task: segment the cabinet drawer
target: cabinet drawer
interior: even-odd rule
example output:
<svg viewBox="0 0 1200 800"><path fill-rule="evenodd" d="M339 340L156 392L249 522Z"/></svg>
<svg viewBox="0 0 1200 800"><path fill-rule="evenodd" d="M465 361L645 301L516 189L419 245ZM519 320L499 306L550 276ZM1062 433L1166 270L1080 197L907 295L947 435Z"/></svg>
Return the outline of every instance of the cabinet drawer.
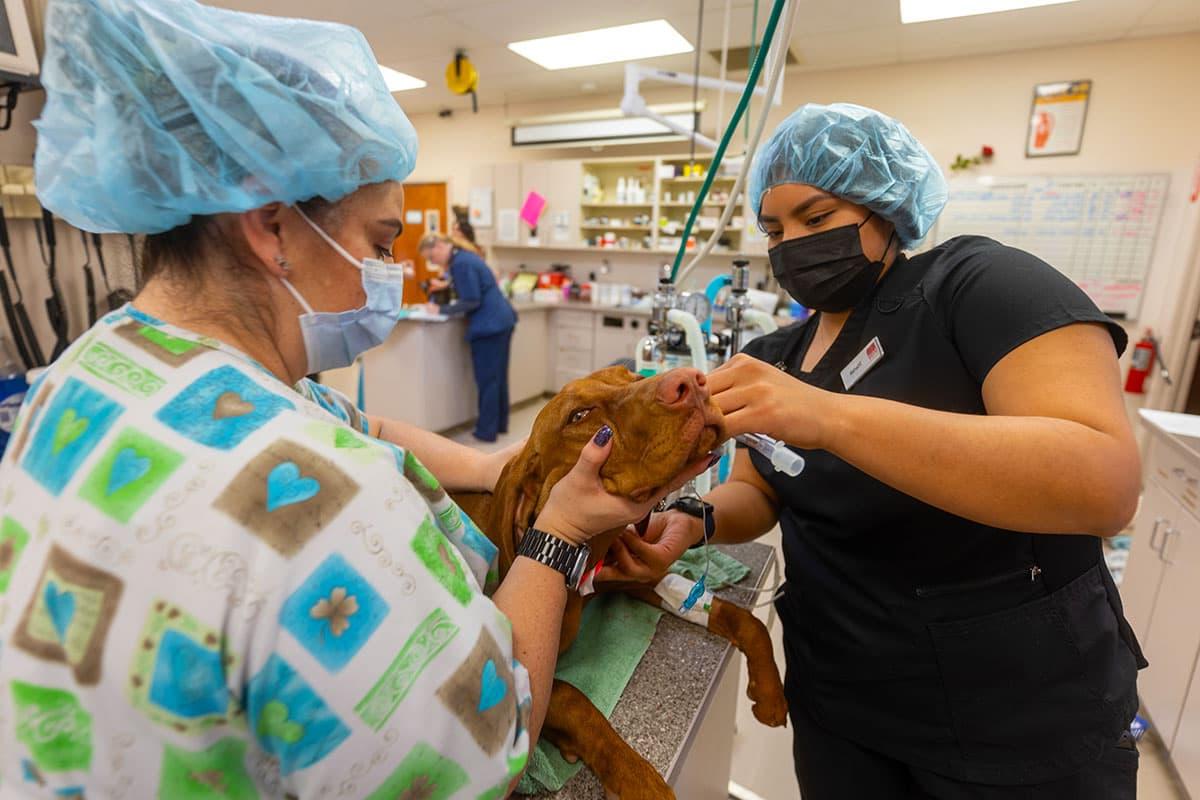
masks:
<svg viewBox="0 0 1200 800"><path fill-rule="evenodd" d="M590 330L593 326L593 314L587 311L571 310L556 310L553 318L552 323L559 328L585 328Z"/></svg>
<svg viewBox="0 0 1200 800"><path fill-rule="evenodd" d="M585 329L568 327L559 329L556 333L557 339L557 348L561 351L565 350L584 351L591 351L594 344L594 332L590 327Z"/></svg>
<svg viewBox="0 0 1200 800"><path fill-rule="evenodd" d="M593 354L592 350L560 350L556 354L555 365L556 370L567 369L587 375L592 371Z"/></svg>
<svg viewBox="0 0 1200 800"><path fill-rule="evenodd" d="M1177 501L1194 514L1200 515L1200 470L1193 461L1170 444L1159 439L1154 439L1149 458L1149 474L1159 481Z"/></svg>
<svg viewBox="0 0 1200 800"><path fill-rule="evenodd" d="M585 377L592 372L588 369L575 369L568 367L558 367L555 372L555 391L561 390L566 384L574 380Z"/></svg>

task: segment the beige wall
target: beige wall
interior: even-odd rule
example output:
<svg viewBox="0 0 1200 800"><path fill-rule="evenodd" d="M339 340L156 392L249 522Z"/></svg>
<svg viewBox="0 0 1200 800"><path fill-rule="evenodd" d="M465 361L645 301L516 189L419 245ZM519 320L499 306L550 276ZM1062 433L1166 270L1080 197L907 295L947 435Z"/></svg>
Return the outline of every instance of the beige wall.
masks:
<svg viewBox="0 0 1200 800"><path fill-rule="evenodd" d="M1200 89L1194 77L1200 74L1200 33L997 55L827 72L788 72L783 106L771 110L771 125L803 102L848 101L870 106L903 120L943 165L960 152L970 154L986 143L997 149L990 171L1000 174L1159 171L1191 166L1200 154ZM520 149L509 146L508 120L596 108L616 108L619 96L563 99L534 105L485 107L476 115L457 110L450 120L426 113L412 117L422 141L415 180L450 180L454 202L466 202L468 171L473 164L555 157L586 157L661 152L664 146L609 148L598 154L589 150ZM1034 160L1024 158L1024 139L1033 85L1038 82L1091 77L1096 84L1089 112L1082 151L1078 156ZM651 102L687 100L689 91L646 93ZM715 95L705 94L711 111Z"/></svg>
<svg viewBox="0 0 1200 800"><path fill-rule="evenodd" d="M972 154L985 144L995 147L996 157L979 175L1170 172L1172 184L1140 319L1129 328L1136 332L1145 324L1168 333L1167 348L1177 374L1182 373L1186 344L1181 332L1193 310L1180 308L1188 276L1196 271L1197 228L1200 224L1200 205L1187 203L1193 174L1200 159L1200 33L832 72L788 72L782 108L771 109L771 124L804 102L850 101L873 107L902 119L945 166L959 153ZM472 164L563 157L583 158L665 151L662 145L633 148L607 148L602 152L510 148L507 120L600 107L616 107L619 97L576 98L530 106L482 109L477 116L458 112L448 121L426 114L413 117L422 141L417 177L449 181L454 201L466 202ZM1032 90L1035 83L1090 77L1095 83L1080 155L1026 160L1024 146ZM687 90L646 94L651 103L689 100ZM1157 396L1155 405L1168 405L1169 397ZM714 95L706 95L711 110L715 104Z"/></svg>

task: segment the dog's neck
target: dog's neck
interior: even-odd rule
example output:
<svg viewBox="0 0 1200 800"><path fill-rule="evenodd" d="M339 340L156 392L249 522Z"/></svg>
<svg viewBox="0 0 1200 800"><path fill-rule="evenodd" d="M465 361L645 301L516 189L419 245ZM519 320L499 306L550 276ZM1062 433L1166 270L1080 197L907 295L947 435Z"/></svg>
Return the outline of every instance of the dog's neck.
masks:
<svg viewBox="0 0 1200 800"><path fill-rule="evenodd" d="M519 457L509 463L498 482L495 493L476 493L454 494L453 498L499 550L499 573L502 580L514 560L521 540L544 506L549 487L545 488L531 512L520 519L515 518L513 510L518 507L522 486L509 472ZM590 551L589 568L603 560L612 544L625 528L617 528L593 537L588 543Z"/></svg>

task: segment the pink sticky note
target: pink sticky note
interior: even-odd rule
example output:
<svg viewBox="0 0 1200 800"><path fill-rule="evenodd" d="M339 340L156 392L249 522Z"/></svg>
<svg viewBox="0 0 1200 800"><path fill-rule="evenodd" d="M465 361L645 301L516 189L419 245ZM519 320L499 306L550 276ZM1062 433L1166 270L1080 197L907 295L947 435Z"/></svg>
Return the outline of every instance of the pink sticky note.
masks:
<svg viewBox="0 0 1200 800"><path fill-rule="evenodd" d="M538 223L539 218L547 204L546 199L541 195L535 191L531 191L527 197L520 212L520 218L524 221L532 228L536 228Z"/></svg>

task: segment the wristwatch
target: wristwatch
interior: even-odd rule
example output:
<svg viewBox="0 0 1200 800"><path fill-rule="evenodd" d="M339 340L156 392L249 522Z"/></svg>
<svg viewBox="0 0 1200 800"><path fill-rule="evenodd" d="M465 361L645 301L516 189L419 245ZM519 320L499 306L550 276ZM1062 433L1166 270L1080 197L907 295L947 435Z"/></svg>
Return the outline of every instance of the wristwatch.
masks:
<svg viewBox="0 0 1200 800"><path fill-rule="evenodd" d="M584 574L590 555L590 548L586 545L573 545L558 537L530 526L518 546L516 555L526 557L562 572L569 590L577 591Z"/></svg>
<svg viewBox="0 0 1200 800"><path fill-rule="evenodd" d="M715 532L715 518L713 506L697 497L691 496L686 496L680 498L670 505L666 510L676 510L702 520L704 525L705 537L688 548L693 549L703 546L711 540Z"/></svg>

